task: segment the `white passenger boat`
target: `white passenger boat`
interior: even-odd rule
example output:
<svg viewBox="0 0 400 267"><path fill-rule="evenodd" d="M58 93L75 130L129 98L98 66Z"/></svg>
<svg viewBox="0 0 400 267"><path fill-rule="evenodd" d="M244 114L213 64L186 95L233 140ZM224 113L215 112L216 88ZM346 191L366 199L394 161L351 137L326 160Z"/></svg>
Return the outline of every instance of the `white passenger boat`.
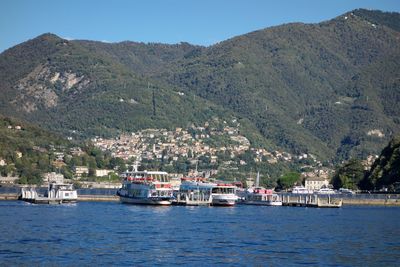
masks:
<svg viewBox="0 0 400 267"><path fill-rule="evenodd" d="M73 203L77 202L78 198L77 191L74 189L72 184L56 183L49 183L47 191L42 195L38 194L35 188L22 188L21 191L20 199L29 202L37 204L56 204L69 203Z"/></svg>
<svg viewBox="0 0 400 267"><path fill-rule="evenodd" d="M215 184L205 182L204 178L182 178L180 187L176 194L175 201L174 199L174 204L181 205L197 206L200 205L210 205L212 202L212 198L211 191Z"/></svg>
<svg viewBox="0 0 400 267"><path fill-rule="evenodd" d="M295 194L313 194L313 191L311 190L306 189L304 186L294 186L292 190L292 193Z"/></svg>
<svg viewBox="0 0 400 267"><path fill-rule="evenodd" d="M231 206L235 205L237 200L238 200L238 196L236 194L236 186L229 184L222 183L218 183L213 185L212 192L212 205L217 206Z"/></svg>
<svg viewBox="0 0 400 267"><path fill-rule="evenodd" d="M171 205L173 198L173 192L168 174L169 173L157 171L139 171L135 170L133 171L128 171L122 174L120 178L123 178L122 187L117 191L117 195L120 197L120 201L124 203L135 204L162 205Z"/></svg>
<svg viewBox="0 0 400 267"><path fill-rule="evenodd" d="M354 195L356 193L350 189L342 188L340 188L339 191L340 194Z"/></svg>
<svg viewBox="0 0 400 267"><path fill-rule="evenodd" d="M270 189L266 189L261 187L250 189L247 193L244 201L243 204L252 205L277 206L282 206L282 201L279 196Z"/></svg>
<svg viewBox="0 0 400 267"><path fill-rule="evenodd" d="M336 194L336 191L330 188L323 188L319 189L316 193L321 195L328 194Z"/></svg>
<svg viewBox="0 0 400 267"><path fill-rule="evenodd" d="M260 182L260 175L258 171L256 179L255 186L256 187L249 188L246 190L244 199L241 203L249 205L254 205L275 206L282 206L282 202L279 196L271 189L266 189L262 187L259 186Z"/></svg>

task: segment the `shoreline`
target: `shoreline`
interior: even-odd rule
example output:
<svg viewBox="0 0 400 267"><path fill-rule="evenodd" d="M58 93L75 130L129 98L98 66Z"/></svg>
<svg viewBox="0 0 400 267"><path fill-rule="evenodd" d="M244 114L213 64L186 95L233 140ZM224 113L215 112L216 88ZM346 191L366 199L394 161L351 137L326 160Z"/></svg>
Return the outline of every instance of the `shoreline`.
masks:
<svg viewBox="0 0 400 267"><path fill-rule="evenodd" d="M400 206L400 200L398 199L357 199L343 198L343 205L361 205L380 206Z"/></svg>
<svg viewBox="0 0 400 267"><path fill-rule="evenodd" d="M97 202L95 201L102 202L117 202L119 201L119 197L115 195L78 195L78 201L85 202ZM19 194L0 194L0 201L7 201L14 200L18 200Z"/></svg>
<svg viewBox="0 0 400 267"><path fill-rule="evenodd" d="M377 199L369 198L367 199L343 198L343 205L358 205L381 206L400 206L400 199L392 199L388 198L382 199ZM119 197L115 195L78 195L78 202L119 202ZM19 194L12 194L0 194L0 201L7 201L18 200Z"/></svg>

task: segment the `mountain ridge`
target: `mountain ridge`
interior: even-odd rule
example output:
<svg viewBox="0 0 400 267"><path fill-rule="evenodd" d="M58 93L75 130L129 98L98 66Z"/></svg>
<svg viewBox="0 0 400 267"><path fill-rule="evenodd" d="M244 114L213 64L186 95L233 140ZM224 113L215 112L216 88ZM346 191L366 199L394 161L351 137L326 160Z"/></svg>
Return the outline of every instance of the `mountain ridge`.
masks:
<svg viewBox="0 0 400 267"><path fill-rule="evenodd" d="M6 97L1 101L0 113L29 119L50 129L67 134L74 130L81 132L83 136L110 134L147 127L183 126L193 122L198 123L211 116L236 117L245 121L248 133L264 143L297 151L309 151L327 159L341 160L353 157L363 157L371 153L377 153L394 133L400 131L399 115L395 107L400 94L398 79L400 66L396 59L400 53L398 13L386 13L359 9L348 12L331 20L313 24L293 23L267 28L240 35L207 47L192 45L187 43L173 44L149 44L125 41L111 44L85 40L68 41L51 34L45 34L4 52L0 56L0 89ZM18 108L15 103L24 103L25 108Z"/></svg>

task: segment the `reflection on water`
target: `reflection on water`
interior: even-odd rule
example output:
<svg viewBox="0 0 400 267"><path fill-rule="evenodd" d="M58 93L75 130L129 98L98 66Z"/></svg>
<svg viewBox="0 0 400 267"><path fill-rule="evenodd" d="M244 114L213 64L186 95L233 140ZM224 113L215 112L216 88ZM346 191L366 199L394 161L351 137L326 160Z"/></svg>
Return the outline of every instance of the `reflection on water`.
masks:
<svg viewBox="0 0 400 267"><path fill-rule="evenodd" d="M196 207L160 207L125 205L117 203L80 203L73 205L35 205L14 201L0 203L0 265L90 265L94 264L109 265L173 265L177 264L192 265L254 265L258 266L273 265L323 265L352 266L396 266L400 258L400 242L396 239L400 234L398 224L400 217L400 208L366 207L344 207L340 209L241 206L230 208Z"/></svg>
<svg viewBox="0 0 400 267"><path fill-rule="evenodd" d="M152 214L163 215L168 215L168 214L171 210L172 207L170 206L144 205L137 205L125 204L121 204L123 205L131 212L136 214L137 212L141 213L141 215Z"/></svg>

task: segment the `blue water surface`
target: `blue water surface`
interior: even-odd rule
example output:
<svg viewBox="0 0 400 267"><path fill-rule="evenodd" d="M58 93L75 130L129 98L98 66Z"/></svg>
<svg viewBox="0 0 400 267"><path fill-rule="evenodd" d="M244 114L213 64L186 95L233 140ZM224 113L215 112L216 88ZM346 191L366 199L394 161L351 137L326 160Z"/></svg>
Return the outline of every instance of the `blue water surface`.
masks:
<svg viewBox="0 0 400 267"><path fill-rule="evenodd" d="M71 205L36 205L15 201L1 201L0 206L0 265L50 265L55 266L123 265L148 266L165 265L214 266L218 265L239 266L288 266L299 265L322 266L400 266L400 208L392 207L357 206L346 206L339 209L331 209L280 207L240 206L228 208L204 207L184 207L180 206L162 207L127 205L118 203L82 202Z"/></svg>

